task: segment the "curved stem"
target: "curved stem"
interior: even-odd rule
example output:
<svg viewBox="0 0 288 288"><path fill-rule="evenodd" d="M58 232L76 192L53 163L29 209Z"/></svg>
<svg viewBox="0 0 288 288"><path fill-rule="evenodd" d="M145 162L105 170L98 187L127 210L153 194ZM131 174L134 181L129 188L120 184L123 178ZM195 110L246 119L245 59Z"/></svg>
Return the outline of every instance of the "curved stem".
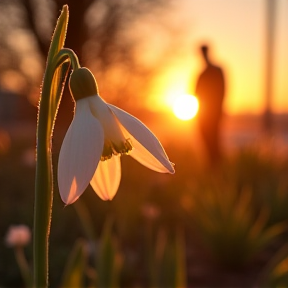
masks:
<svg viewBox="0 0 288 288"><path fill-rule="evenodd" d="M34 282L37 288L40 287L48 287L48 247L52 213L53 193L53 172L51 151L52 147L51 139L52 139L53 128L55 121L56 111L60 101L60 97L51 100L51 92L53 89L53 80L55 72L64 62L68 61L72 64L72 68L76 69L80 67L78 59L75 53L69 49L61 49L56 55L52 63L48 65L44 77L42 91L39 108L37 131L37 144L35 196L34 225ZM58 83L58 85L62 85L62 83Z"/></svg>
<svg viewBox="0 0 288 288"><path fill-rule="evenodd" d="M55 65L55 69L64 62L68 59L69 59L73 70L75 70L81 67L77 56L73 50L68 48L62 48L57 54L53 60L53 61Z"/></svg>
<svg viewBox="0 0 288 288"><path fill-rule="evenodd" d="M68 22L68 6L64 5L60 16L58 19L54 33L51 42L47 60L47 64L44 76L41 96L39 106L37 123L36 148L37 153L36 158L35 193L34 218L34 229L33 233L34 241L34 249L33 253L34 259L34 270L33 272L34 288L44 288L48 287L48 249L52 210L53 194L53 173L52 169L51 142L54 124L58 105L61 98L58 96L62 93L62 89L58 89L63 84L63 80L53 75L58 71L55 69L65 62L68 58L62 57L56 64L54 59L58 54L64 45Z"/></svg>
<svg viewBox="0 0 288 288"><path fill-rule="evenodd" d="M24 253L24 250L22 246L17 246L19 247L15 247L14 251L16 259L17 262L20 269L21 274L27 288L33 287L32 286L32 280L30 272L30 268Z"/></svg>

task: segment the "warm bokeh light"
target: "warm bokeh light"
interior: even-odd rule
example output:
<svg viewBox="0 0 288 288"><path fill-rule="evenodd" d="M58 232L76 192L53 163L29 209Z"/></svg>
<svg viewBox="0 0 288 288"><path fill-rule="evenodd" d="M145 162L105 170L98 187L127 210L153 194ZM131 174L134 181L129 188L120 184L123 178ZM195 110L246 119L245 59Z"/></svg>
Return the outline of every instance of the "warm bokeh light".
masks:
<svg viewBox="0 0 288 288"><path fill-rule="evenodd" d="M266 1L259 0L253 1L204 0L200 1L183 0L177 1L177 9L173 10L173 15L181 17L181 21L174 21L181 24L181 34L186 36L178 42L174 40L181 48L177 54L173 48L173 54L166 58L165 67L162 66L161 75L162 79L157 79L154 90L150 94L149 109L158 110L166 110L171 108L169 97L173 98L176 91L183 91L193 94L199 74L205 67L199 51L199 46L204 43L209 45L211 49L211 56L214 63L223 69L227 85L223 107L226 114L231 115L248 114L261 115L265 109L266 101L265 95L266 48L267 25L266 16ZM288 1L277 1L275 20L274 35L275 39L273 72L274 74L271 106L273 113L288 113L288 104L287 100L288 88L286 77L288 69L287 63L288 59L287 49L288 45L287 29L288 25L288 19L287 15ZM155 43L160 45L159 37L155 37ZM154 48L149 37L149 47ZM241 22L245 14L245 25ZM152 28L148 28L145 22L146 29L150 32ZM165 47L170 47L164 40ZM168 14L169 21L173 18ZM214 11L221 11L221 18L219 13Z"/></svg>
<svg viewBox="0 0 288 288"><path fill-rule="evenodd" d="M198 100L195 96L187 94L183 94L183 95L178 96L175 100L173 104L173 111L176 117L184 121L192 119L197 114L199 106Z"/></svg>

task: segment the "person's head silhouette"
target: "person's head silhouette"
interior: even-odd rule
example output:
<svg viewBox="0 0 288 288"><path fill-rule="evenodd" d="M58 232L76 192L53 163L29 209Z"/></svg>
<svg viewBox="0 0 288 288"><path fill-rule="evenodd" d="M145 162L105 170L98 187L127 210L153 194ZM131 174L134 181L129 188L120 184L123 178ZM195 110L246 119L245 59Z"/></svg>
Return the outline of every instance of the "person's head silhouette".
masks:
<svg viewBox="0 0 288 288"><path fill-rule="evenodd" d="M211 64L210 61L208 54L209 48L207 45L203 45L200 47L202 55L207 65Z"/></svg>

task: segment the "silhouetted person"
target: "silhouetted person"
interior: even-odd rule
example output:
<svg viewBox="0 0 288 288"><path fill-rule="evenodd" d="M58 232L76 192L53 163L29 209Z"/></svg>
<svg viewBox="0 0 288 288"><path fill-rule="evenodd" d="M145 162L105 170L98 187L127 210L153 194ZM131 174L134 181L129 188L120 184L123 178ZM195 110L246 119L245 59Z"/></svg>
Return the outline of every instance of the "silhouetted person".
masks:
<svg viewBox="0 0 288 288"><path fill-rule="evenodd" d="M220 122L222 115L222 105L224 97L225 87L225 83L223 72L221 68L213 64L212 63L209 57L208 46L201 46L201 50L206 66L202 73L200 75L197 82L195 92L199 102L199 111L198 113L199 129L211 163L213 165L217 163L220 159L221 153L220 154L219 137Z"/></svg>

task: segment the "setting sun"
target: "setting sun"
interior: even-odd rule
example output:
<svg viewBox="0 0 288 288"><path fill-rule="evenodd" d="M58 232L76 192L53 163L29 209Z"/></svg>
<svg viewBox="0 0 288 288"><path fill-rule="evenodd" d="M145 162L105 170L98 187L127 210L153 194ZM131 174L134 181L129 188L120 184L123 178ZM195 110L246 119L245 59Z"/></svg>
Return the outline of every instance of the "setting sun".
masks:
<svg viewBox="0 0 288 288"><path fill-rule="evenodd" d="M199 106L198 100L195 96L187 94L183 94L185 95L178 96L175 100L173 104L173 111L176 117L184 121L192 119L197 114Z"/></svg>

